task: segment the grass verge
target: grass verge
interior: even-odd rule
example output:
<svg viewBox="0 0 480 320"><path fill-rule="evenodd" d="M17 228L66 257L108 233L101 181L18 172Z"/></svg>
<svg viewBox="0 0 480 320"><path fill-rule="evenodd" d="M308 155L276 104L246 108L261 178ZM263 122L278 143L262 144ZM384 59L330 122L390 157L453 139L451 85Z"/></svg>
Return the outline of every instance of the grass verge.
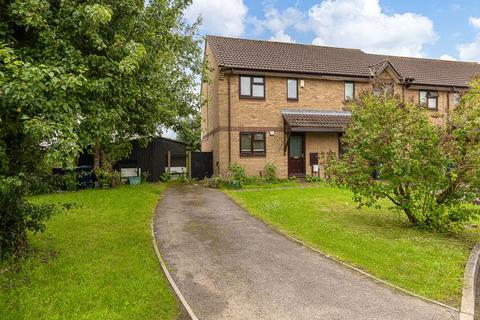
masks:
<svg viewBox="0 0 480 320"><path fill-rule="evenodd" d="M327 186L322 186L315 188L276 190L248 190L240 192L229 190L224 190L228 195L253 215L324 252L394 284L418 294L458 308L460 304L464 269L470 250L480 239L480 232L476 229L469 229L457 234L451 234L427 232L409 227L406 218L400 213L393 212L387 209L356 208L349 191Z"/></svg>
<svg viewBox="0 0 480 320"><path fill-rule="evenodd" d="M1 266L0 281L0 307L2 319L175 319L178 315L177 303L158 264L151 241L150 223L153 210L164 186L156 184L143 184L138 186L124 186L116 189L100 190L91 190L34 197L32 201L60 203L75 203L75 208L55 216L48 222L46 232L30 236L32 253L28 258L12 263L5 263Z"/></svg>

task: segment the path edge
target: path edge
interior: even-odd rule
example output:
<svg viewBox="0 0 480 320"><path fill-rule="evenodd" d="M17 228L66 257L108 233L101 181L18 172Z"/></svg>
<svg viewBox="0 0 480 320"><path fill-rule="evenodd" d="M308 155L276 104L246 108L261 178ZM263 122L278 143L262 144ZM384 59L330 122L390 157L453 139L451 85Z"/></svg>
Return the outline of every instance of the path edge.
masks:
<svg viewBox="0 0 480 320"><path fill-rule="evenodd" d="M470 253L469 258L466 264L464 274L464 281L462 291L462 298L460 312L460 320L474 320L475 312L476 288L478 284L477 282L477 278L480 267L479 264L480 248L480 244L476 244L472 249Z"/></svg>
<svg viewBox="0 0 480 320"><path fill-rule="evenodd" d="M291 235L277 227L268 223L262 219L254 216L248 212L245 208L227 193L222 191L220 191L230 199L238 206L248 214L252 217L261 221L274 230L285 237L311 250L336 263L346 267L367 277L386 286L429 303L435 304L440 306L451 310L461 314L461 310L443 303L439 301L425 297L403 288L393 284L385 280L379 278L374 275L354 266L340 260L330 255L325 253L303 241ZM458 320L474 320L469 318L461 318ZM462 306L463 304L463 293L462 295Z"/></svg>
<svg viewBox="0 0 480 320"><path fill-rule="evenodd" d="M157 211L158 205L162 199L160 198L157 203L154 210L151 220L151 229L152 241L155 252L160 265L170 285L173 289L176 295L180 301L187 312L191 320L199 320L192 309L189 305L182 293L176 284L168 269L167 268L165 263L160 253L157 243L156 235L154 227L154 221Z"/></svg>

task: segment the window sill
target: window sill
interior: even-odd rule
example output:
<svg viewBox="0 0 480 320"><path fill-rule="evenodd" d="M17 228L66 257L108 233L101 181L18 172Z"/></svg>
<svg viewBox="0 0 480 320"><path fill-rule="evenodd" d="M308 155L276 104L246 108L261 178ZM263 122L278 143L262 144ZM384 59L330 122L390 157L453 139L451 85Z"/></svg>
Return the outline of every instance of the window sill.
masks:
<svg viewBox="0 0 480 320"><path fill-rule="evenodd" d="M251 100L265 100L265 97L261 97L245 96L239 96L240 99Z"/></svg>
<svg viewBox="0 0 480 320"><path fill-rule="evenodd" d="M242 153L244 154L240 153L240 157L266 157L266 153L256 154L248 153L250 154Z"/></svg>
<svg viewBox="0 0 480 320"><path fill-rule="evenodd" d="M287 102L297 102L300 100L298 98L294 99L295 98L287 98Z"/></svg>

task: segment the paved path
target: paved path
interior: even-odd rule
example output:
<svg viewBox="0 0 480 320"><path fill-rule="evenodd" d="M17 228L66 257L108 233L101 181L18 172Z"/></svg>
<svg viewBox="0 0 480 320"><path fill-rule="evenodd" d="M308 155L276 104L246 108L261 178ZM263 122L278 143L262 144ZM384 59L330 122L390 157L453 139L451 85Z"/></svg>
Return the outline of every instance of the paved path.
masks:
<svg viewBox="0 0 480 320"><path fill-rule="evenodd" d="M154 222L156 237L163 257L175 281L199 319L211 320L240 319L250 320L261 319L306 319L310 320L317 319L383 319L457 319L456 312L397 292L289 240L258 220L250 216L219 191L198 186L173 186L165 191L163 198L158 205Z"/></svg>

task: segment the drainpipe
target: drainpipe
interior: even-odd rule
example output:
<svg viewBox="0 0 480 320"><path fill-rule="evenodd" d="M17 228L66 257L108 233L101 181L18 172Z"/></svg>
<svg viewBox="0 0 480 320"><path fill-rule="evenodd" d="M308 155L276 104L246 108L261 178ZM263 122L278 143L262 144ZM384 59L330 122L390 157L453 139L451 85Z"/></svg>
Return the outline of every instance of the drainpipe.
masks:
<svg viewBox="0 0 480 320"><path fill-rule="evenodd" d="M449 120L450 104L450 93L452 92L448 91L447 94L447 98L446 115L446 123L448 126Z"/></svg>
<svg viewBox="0 0 480 320"><path fill-rule="evenodd" d="M231 70L229 75L228 73L227 83L228 99L227 97L228 111L228 163L231 164L231 78Z"/></svg>
<svg viewBox="0 0 480 320"><path fill-rule="evenodd" d="M403 83L402 87L402 91L403 101L405 101L405 97L407 89L409 88L411 84L414 80L414 78L409 78L403 77L402 83Z"/></svg>
<svg viewBox="0 0 480 320"><path fill-rule="evenodd" d="M447 100L446 117L446 124L449 125L450 119L450 107L451 109L450 101L450 97L451 93L455 93L456 90L455 87L451 87L450 91L447 92Z"/></svg>

